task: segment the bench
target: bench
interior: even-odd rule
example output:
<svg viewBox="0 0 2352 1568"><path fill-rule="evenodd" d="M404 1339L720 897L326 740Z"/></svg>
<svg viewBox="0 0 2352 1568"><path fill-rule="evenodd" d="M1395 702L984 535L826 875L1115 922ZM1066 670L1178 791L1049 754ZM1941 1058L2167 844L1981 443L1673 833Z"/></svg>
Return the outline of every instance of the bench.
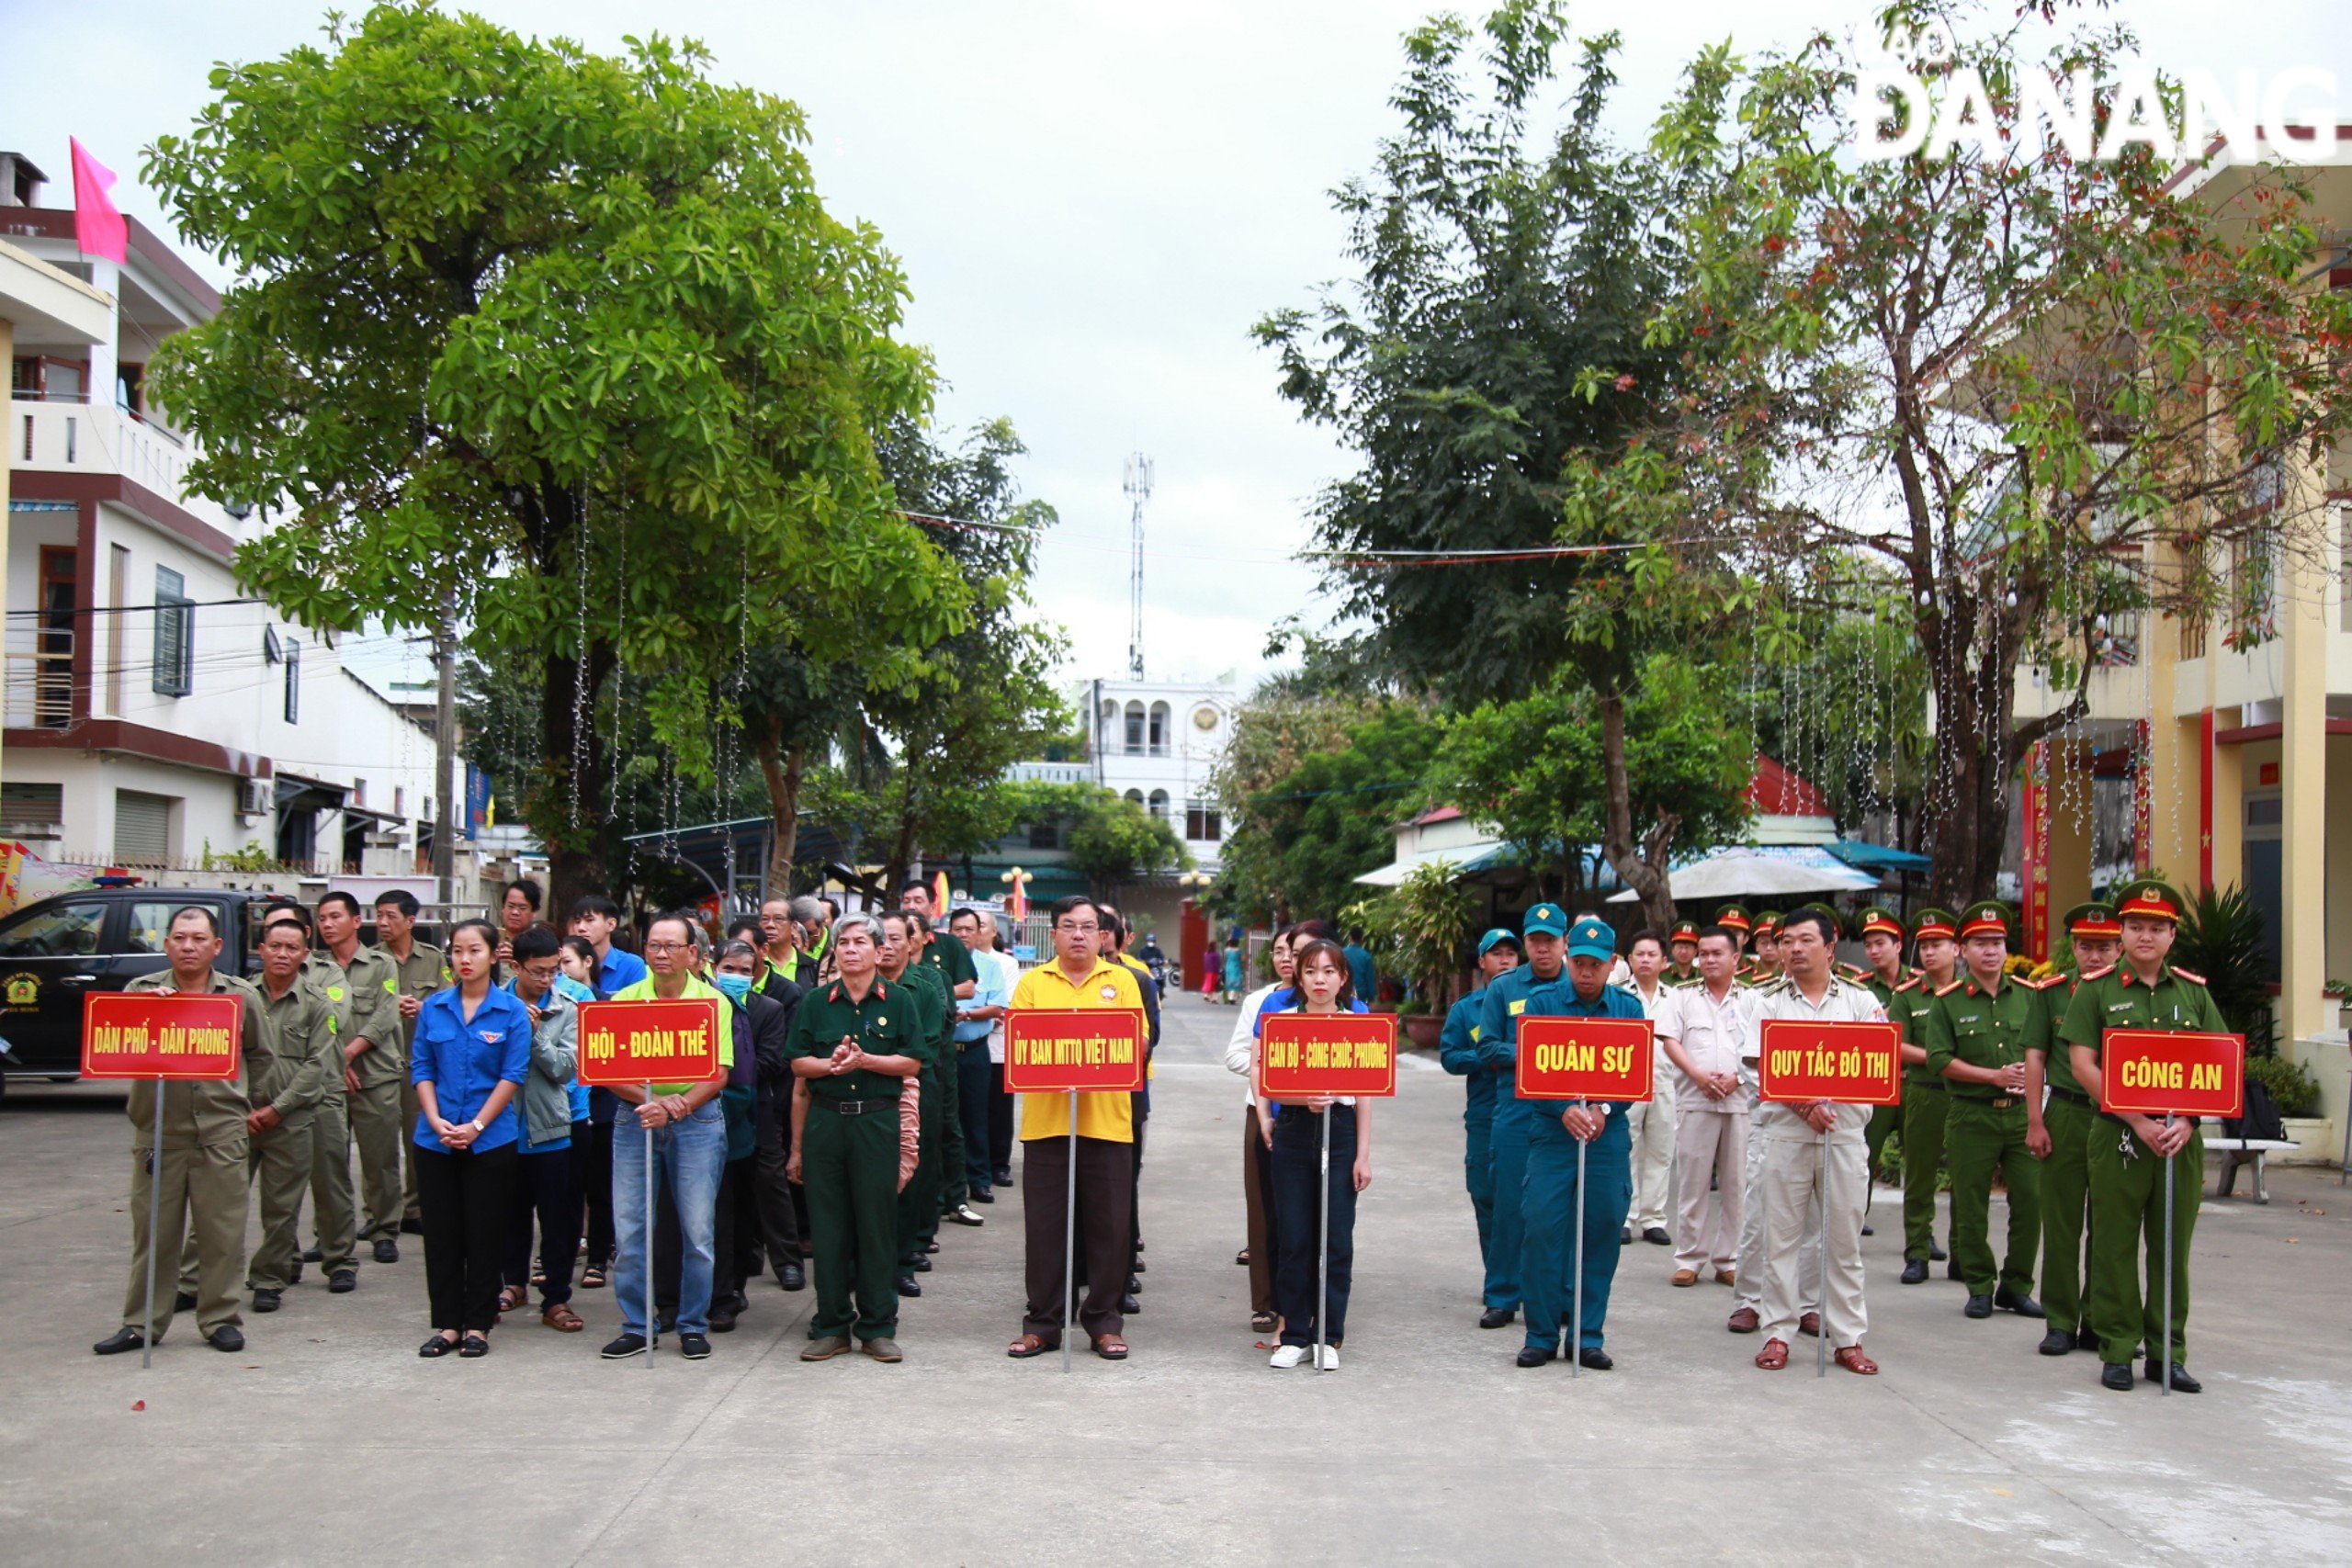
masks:
<svg viewBox="0 0 2352 1568"><path fill-rule="evenodd" d="M2214 1197L2218 1199L2233 1197L2237 1169L2250 1164L2253 1169L2253 1199L2258 1203L2267 1205L2269 1201L2267 1188L2266 1157L2268 1152L2292 1150L2301 1146L2291 1139L2255 1139L2222 1137L2209 1131L2204 1138L2204 1149L2222 1157ZM2201 1125L2207 1129L2218 1129L2222 1125L2220 1118L2201 1118Z"/></svg>

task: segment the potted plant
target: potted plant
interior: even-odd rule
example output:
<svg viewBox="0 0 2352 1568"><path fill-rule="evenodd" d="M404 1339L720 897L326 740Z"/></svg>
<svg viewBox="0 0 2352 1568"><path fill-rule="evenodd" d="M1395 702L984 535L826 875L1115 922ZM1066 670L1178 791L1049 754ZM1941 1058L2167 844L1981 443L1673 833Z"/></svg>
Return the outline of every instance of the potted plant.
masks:
<svg viewBox="0 0 2352 1568"><path fill-rule="evenodd" d="M1464 951L1474 932L1475 913L1470 897L1454 884L1453 863L1437 860L1414 868L1392 893L1351 906L1342 918L1364 931L1379 950L1392 954L1420 1006L1419 1010L1401 1011L1401 1028L1414 1048L1434 1049L1442 1028L1444 1013L1453 1001Z"/></svg>
<svg viewBox="0 0 2352 1568"><path fill-rule="evenodd" d="M2337 1028L2346 1028L2345 1010L2352 1006L2352 980L2339 979L2330 979L2324 985L2323 993L2335 1001L2338 1009Z"/></svg>

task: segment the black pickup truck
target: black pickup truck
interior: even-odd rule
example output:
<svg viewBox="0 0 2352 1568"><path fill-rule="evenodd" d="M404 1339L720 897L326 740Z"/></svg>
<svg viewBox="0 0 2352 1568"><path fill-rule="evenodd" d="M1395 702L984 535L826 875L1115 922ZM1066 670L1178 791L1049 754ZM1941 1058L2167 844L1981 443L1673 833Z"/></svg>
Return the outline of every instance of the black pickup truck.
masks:
<svg viewBox="0 0 2352 1568"><path fill-rule="evenodd" d="M249 978L258 975L257 932L252 923L266 896L255 892L131 886L97 888L53 897L0 919L0 1093L10 1077L69 1081L78 1077L85 995L92 991L119 990L139 976L169 966L163 942L174 911L195 905L213 910L224 941L220 968Z"/></svg>

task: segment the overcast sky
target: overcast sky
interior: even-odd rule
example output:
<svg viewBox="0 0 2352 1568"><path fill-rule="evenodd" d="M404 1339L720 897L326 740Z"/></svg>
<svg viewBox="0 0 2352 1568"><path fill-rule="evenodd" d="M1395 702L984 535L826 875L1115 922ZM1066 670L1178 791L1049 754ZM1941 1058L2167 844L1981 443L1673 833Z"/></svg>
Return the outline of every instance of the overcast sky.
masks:
<svg viewBox="0 0 2352 1568"><path fill-rule="evenodd" d="M1275 397L1273 363L1248 337L1251 321L1342 273L1341 231L1326 193L1370 164L1400 61L1396 39L1433 6L1393 0L869 0L866 4L671 0L489 0L468 7L525 32L566 34L601 51L646 29L699 38L714 52L713 72L796 100L808 112L820 190L837 213L876 223L912 283L909 334L934 349L945 382L939 416L950 429L1007 414L1032 449L1022 479L1063 518L1044 553L1038 603L1072 635L1072 677L1123 674L1128 641L1126 453L1147 452L1158 469L1148 521L1145 651L1152 678L1254 677L1271 624L1298 610L1320 618L1313 570L1289 558L1306 543L1306 503L1349 458ZM0 139L52 175L51 204L70 205L69 132L123 176L120 205L167 233L170 225L136 181L141 150L196 113L214 60L263 58L315 37L318 13L284 0L79 0L71 7L0 0L11 53ZM1865 19L1870 0L1680 0L1576 7L1577 28L1624 34L1616 119L1627 137L1641 135L1690 52L1725 36L1750 50ZM2128 0L2114 10L2139 29L2153 64L2257 70L2335 63L2352 84L2352 8L2343 0L2273 0L2260 6Z"/></svg>

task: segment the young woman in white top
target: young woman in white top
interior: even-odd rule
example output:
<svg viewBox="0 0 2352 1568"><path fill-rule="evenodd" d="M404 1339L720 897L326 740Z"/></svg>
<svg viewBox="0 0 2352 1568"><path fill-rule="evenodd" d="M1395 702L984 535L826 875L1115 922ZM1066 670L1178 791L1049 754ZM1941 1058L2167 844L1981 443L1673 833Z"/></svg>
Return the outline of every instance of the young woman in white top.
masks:
<svg viewBox="0 0 2352 1568"><path fill-rule="evenodd" d="M1271 1120L1261 1126L1261 1110L1254 1089L1256 1021L1265 1000L1277 990L1291 986L1295 972L1291 958L1291 932L1277 933L1270 950L1276 980L1244 996L1225 1055L1226 1066L1245 1081L1243 1130L1247 1247L1235 1260L1249 1267L1254 1334L1273 1334L1280 1325L1274 1301L1275 1239L1271 1166L1265 1156L1271 1134Z"/></svg>
<svg viewBox="0 0 2352 1568"><path fill-rule="evenodd" d="M1317 1096L1276 1102L1271 1151L1278 1252L1276 1299L1283 1318L1282 1341L1269 1363L1281 1370L1299 1366L1316 1350L1317 1306L1329 1308L1318 1365L1328 1371L1338 1367L1352 1271L1352 1234L1357 1195L1370 1185L1371 1107L1348 1097ZM1340 945L1318 938L1297 946L1293 955L1298 989L1294 1010L1314 1015L1367 1010L1353 995L1351 970ZM1348 1165L1329 1184L1329 1206L1321 1227L1317 1224L1324 1122L1329 1117L1330 1147ZM1318 1281L1318 1229L1327 1236L1328 1268L1324 1281Z"/></svg>

